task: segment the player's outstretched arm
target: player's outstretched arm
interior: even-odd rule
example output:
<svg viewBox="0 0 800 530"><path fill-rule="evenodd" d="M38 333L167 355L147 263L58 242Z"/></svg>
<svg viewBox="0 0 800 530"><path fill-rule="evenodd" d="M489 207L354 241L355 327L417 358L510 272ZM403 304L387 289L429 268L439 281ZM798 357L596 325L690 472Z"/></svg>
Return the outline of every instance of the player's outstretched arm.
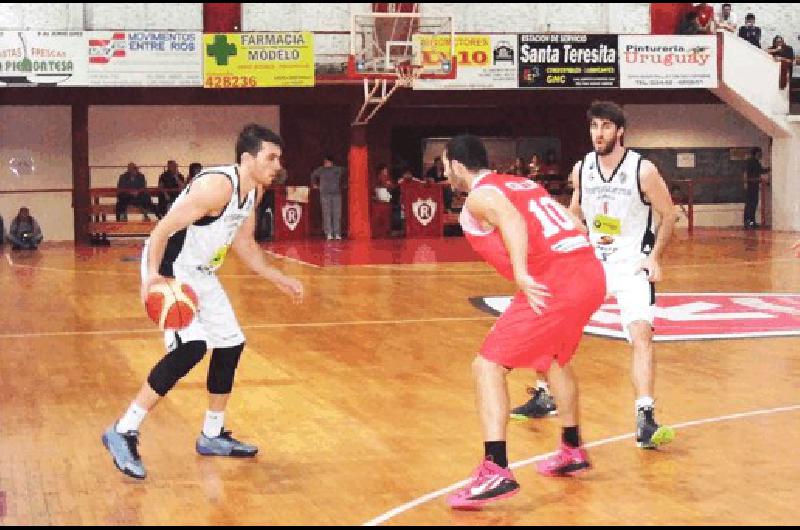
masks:
<svg viewBox="0 0 800 530"><path fill-rule="evenodd" d="M294 303L301 303L304 295L303 285L299 280L285 275L268 263L265 254L254 240L255 222L255 208L245 221L235 237L231 247L252 271L271 282L281 291L290 296Z"/></svg>

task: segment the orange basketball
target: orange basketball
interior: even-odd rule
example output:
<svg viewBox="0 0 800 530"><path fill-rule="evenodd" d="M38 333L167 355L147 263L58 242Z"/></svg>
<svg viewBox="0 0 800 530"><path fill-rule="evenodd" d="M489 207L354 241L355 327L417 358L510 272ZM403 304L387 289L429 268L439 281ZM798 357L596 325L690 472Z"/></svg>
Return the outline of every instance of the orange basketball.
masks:
<svg viewBox="0 0 800 530"><path fill-rule="evenodd" d="M152 286L150 290L145 304L148 317L163 330L178 330L188 327L191 323L198 309L198 297L191 287L174 279L167 279L166 283L159 283Z"/></svg>

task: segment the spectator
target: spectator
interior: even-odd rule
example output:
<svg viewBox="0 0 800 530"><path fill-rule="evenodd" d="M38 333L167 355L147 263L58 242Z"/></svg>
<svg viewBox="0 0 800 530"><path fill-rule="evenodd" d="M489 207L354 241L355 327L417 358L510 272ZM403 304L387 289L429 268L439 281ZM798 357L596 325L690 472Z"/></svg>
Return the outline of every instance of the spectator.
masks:
<svg viewBox="0 0 800 530"><path fill-rule="evenodd" d="M517 157L512 165L507 170L508 174L524 177L527 177L529 173L529 170L522 157Z"/></svg>
<svg viewBox="0 0 800 530"><path fill-rule="evenodd" d="M0 246L2 246L5 242L6 237L4 227L4 222L2 217L0 214Z"/></svg>
<svg viewBox="0 0 800 530"><path fill-rule="evenodd" d="M402 231L402 212L401 197L400 182L393 179L387 165L381 164L378 168L378 186L388 190L389 194L389 201L391 204L391 231Z"/></svg>
<svg viewBox="0 0 800 530"><path fill-rule="evenodd" d="M385 164L380 164L377 168L377 181L375 189L375 197L378 201L385 202L391 202L391 191L395 188L395 184L391 179L388 166Z"/></svg>
<svg viewBox="0 0 800 530"><path fill-rule="evenodd" d="M678 27L676 33L679 35L696 35L701 33L699 25L697 21L698 15L696 11L687 12Z"/></svg>
<svg viewBox="0 0 800 530"><path fill-rule="evenodd" d="M447 180L444 174L444 165L440 157L436 157L433 162L433 164L428 170L425 175L425 181L429 183L433 183L445 181Z"/></svg>
<svg viewBox="0 0 800 530"><path fill-rule="evenodd" d="M531 180L535 180L541 176L541 169L542 165L538 154L534 153L531 158L529 165L529 171L528 176Z"/></svg>
<svg viewBox="0 0 800 530"><path fill-rule="evenodd" d="M167 162L167 170L162 173L159 178L158 185L159 189L164 190L176 190L174 191L165 191L158 194L158 206L160 215L163 217L171 205L177 198L185 184L185 179L178 169L178 164L173 159Z"/></svg>
<svg viewBox="0 0 800 530"><path fill-rule="evenodd" d="M759 199L760 185L761 182L768 182L762 175L770 172L769 168L764 168L761 164L762 150L757 147L752 149L751 156L747 161L745 175L744 173L746 196L745 200L744 221L744 228L749 229L759 228L756 222L756 212Z"/></svg>
<svg viewBox="0 0 800 530"><path fill-rule="evenodd" d="M540 169L541 173L549 179L560 178L561 176L561 167L557 160L556 155L554 150L550 149L545 153L544 162Z"/></svg>
<svg viewBox="0 0 800 530"><path fill-rule="evenodd" d="M716 22L717 31L728 31L732 33L736 32L738 25L738 18L735 13L732 12L732 7L730 3L723 3L721 10Z"/></svg>
<svg viewBox="0 0 800 530"><path fill-rule="evenodd" d="M713 7L706 3L700 3L693 9L697 14L697 24L699 28L699 32L702 34L712 34L714 31L714 11Z"/></svg>
<svg viewBox="0 0 800 530"><path fill-rule="evenodd" d="M761 28L755 25L755 15L751 13L748 13L745 18L745 24L739 28L739 37L745 40L755 46L761 49Z"/></svg>
<svg viewBox="0 0 800 530"><path fill-rule="evenodd" d="M132 162L128 164L127 172L120 175L117 187L118 189L116 211L116 215L117 221L127 221L127 208L131 203L144 210L144 221L150 221L147 212L155 213L160 219L160 217L150 197L145 190L147 186L145 176L140 172L135 164Z"/></svg>
<svg viewBox="0 0 800 530"><path fill-rule="evenodd" d="M327 240L342 239L341 230L341 182L343 171L341 167L334 165L334 158L329 154L323 161L323 165L314 170L311 175L312 186L320 191L320 198L323 217L323 225Z"/></svg>
<svg viewBox="0 0 800 530"><path fill-rule="evenodd" d="M195 177L202 171L203 167L199 162L194 162L189 165L188 173L188 177L186 183L187 185L192 182Z"/></svg>
<svg viewBox="0 0 800 530"><path fill-rule="evenodd" d="M777 61L781 63L781 69L779 83L780 89L784 89L787 85L792 75L794 60L794 52L792 46L786 45L782 36L778 35L774 37L772 45L767 51Z"/></svg>
<svg viewBox="0 0 800 530"><path fill-rule="evenodd" d="M14 218L10 226L9 233L9 240L11 241L13 250L36 250L43 238L41 229L37 221L31 216L27 207L22 207L19 211L18 215Z"/></svg>
<svg viewBox="0 0 800 530"><path fill-rule="evenodd" d="M405 168L402 172L398 184L406 184L414 182L415 183L424 183L424 181L418 177L414 176L413 171L409 168Z"/></svg>
<svg viewBox="0 0 800 530"><path fill-rule="evenodd" d="M443 201L445 210L449 212L452 210L452 206L454 195L453 190L444 172L444 164L440 157L436 157L434 160L434 165L430 168L426 174L426 182L431 183L440 184L443 188Z"/></svg>

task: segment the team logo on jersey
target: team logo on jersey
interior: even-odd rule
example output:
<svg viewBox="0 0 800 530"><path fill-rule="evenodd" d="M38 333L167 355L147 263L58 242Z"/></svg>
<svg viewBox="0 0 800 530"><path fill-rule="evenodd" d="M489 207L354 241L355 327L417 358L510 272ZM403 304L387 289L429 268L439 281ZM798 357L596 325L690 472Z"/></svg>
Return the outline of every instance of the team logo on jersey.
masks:
<svg viewBox="0 0 800 530"><path fill-rule="evenodd" d="M657 296L655 312L655 342L747 338L761 338L785 336L800 336L800 294L752 293L665 293ZM620 323L620 309L615 299L610 297L592 317L584 329L585 333L617 339L626 339ZM470 302L481 310L494 315L500 315L510 304L511 296L486 296L471 298Z"/></svg>
<svg viewBox="0 0 800 530"><path fill-rule="evenodd" d="M302 206L297 203L292 203L290 204L285 204L282 209L282 215L285 225L292 231L294 231L300 222L302 215Z"/></svg>
<svg viewBox="0 0 800 530"><path fill-rule="evenodd" d="M412 203L412 209L414 215L420 224L426 226L434 219L437 207L436 203L433 199L429 198L427 199L419 199Z"/></svg>
<svg viewBox="0 0 800 530"><path fill-rule="evenodd" d="M625 183L627 179L627 174L623 171L619 173L619 179L621 184L625 184Z"/></svg>

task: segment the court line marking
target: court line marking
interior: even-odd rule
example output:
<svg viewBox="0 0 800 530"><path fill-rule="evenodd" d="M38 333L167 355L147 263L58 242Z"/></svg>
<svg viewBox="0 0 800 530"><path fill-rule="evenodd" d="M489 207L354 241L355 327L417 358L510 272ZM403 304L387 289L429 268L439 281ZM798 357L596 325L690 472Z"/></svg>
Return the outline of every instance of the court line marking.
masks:
<svg viewBox="0 0 800 530"><path fill-rule="evenodd" d="M253 329L296 328L306 328L367 325L397 325L427 323L460 322L475 321L493 321L497 318L493 316L476 316L474 317L438 317L418 319L384 320L365 320L330 322L271 323L244 325L240 327L244 330ZM62 331L0 334L0 339L34 338L45 337L75 336L118 335L164 333L158 329L148 328L146 329L113 330L71 331Z"/></svg>
<svg viewBox="0 0 800 530"><path fill-rule="evenodd" d="M382 278L411 278L440 277L444 278L455 277L480 277L497 276L496 272L489 270L462 271L454 272L443 270L437 274L430 271L417 271L408 268L403 270L410 274L382 274L369 275L331 274L309 275L298 274L293 276L301 278L363 279ZM678 264L661 266L665 269L674 269L736 267L769 263L797 262L797 257L773 258L761 260L742 261L719 264L718 263ZM24 268L46 271L79 274L86 274L120 276L141 276L139 271L81 270L13 263L7 254L6 258L13 267ZM219 274L219 278L258 278L258 274ZM325 269L316 265L299 262L318 269Z"/></svg>
<svg viewBox="0 0 800 530"><path fill-rule="evenodd" d="M346 279L350 278L355 279L402 279L407 278L411 279L440 277L444 278L457 277L479 277L498 276L494 271L477 271L472 274L458 273L452 274L445 271L434 274L413 274L414 271L408 271L412 274L376 274L372 275L336 274L294 274L293 277L315 279L319 278L326 279ZM117 276L140 276L140 272L136 271L82 270L33 265L13 264L16 268L23 268L54 272L80 274L104 275ZM256 274L219 274L218 278L261 278ZM321 269L323 267L313 266Z"/></svg>
<svg viewBox="0 0 800 530"><path fill-rule="evenodd" d="M469 482L468 478L457 483L419 497L384 513L362 524L362 526L378 526L395 517L464 486ZM692 427L700 425L775 413L796 411L800 409L800 404L727 415L685 422L672 426L676 429ZM634 437L636 433L629 433L592 442L584 445L587 449L626 440ZM545 459L556 453L550 452L532 457L528 459L513 463L509 467L513 469L524 467Z"/></svg>
<svg viewBox="0 0 800 530"><path fill-rule="evenodd" d="M289 257L285 255L266 249L262 249L265 253L274 258L290 262L319 269L324 267L308 262L298 259Z"/></svg>

